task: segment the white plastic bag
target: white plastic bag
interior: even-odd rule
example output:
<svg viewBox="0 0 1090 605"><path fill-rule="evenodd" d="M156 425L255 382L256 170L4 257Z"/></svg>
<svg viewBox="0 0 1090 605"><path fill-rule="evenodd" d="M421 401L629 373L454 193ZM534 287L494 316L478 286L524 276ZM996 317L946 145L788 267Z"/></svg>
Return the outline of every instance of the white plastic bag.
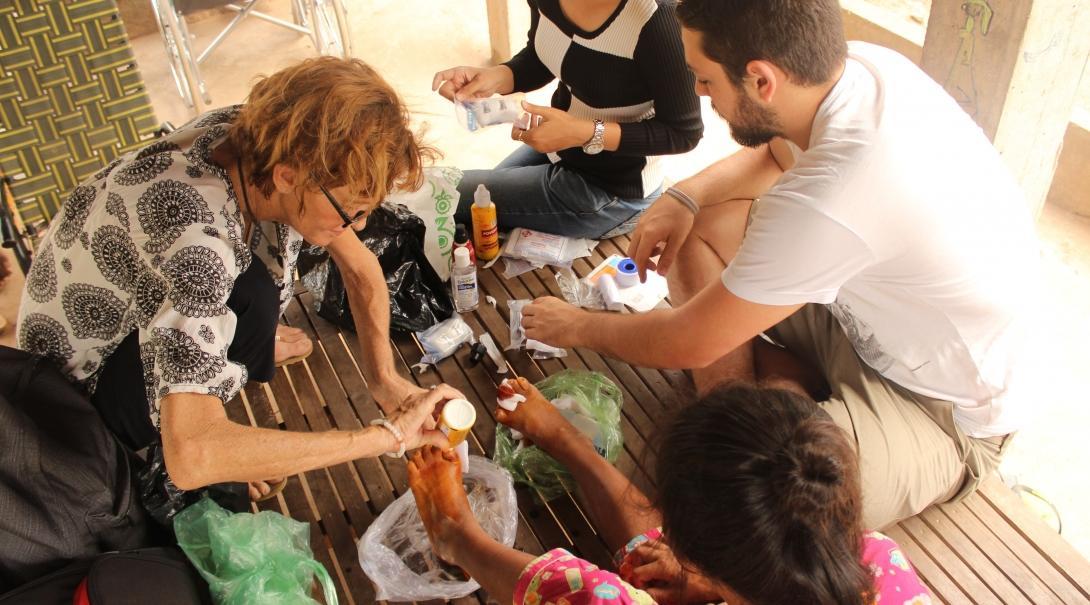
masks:
<svg viewBox="0 0 1090 605"><path fill-rule="evenodd" d="M358 544L360 565L376 586L378 601L408 601L451 600L469 595L480 587L477 582L458 577L458 571L440 562L433 552L412 493L408 491L387 508L371 525ZM486 458L471 456L468 473L462 476L474 515L486 533L506 546L513 546L517 527L517 503L511 474Z"/></svg>
<svg viewBox="0 0 1090 605"><path fill-rule="evenodd" d="M444 167L426 167L424 171L425 175L425 183L419 190L410 192L398 191L387 196L386 202L403 205L422 219L426 227L424 247L425 255L441 279L445 281L449 278L455 227L454 215L460 198L456 187L462 178L462 172L458 168Z"/></svg>

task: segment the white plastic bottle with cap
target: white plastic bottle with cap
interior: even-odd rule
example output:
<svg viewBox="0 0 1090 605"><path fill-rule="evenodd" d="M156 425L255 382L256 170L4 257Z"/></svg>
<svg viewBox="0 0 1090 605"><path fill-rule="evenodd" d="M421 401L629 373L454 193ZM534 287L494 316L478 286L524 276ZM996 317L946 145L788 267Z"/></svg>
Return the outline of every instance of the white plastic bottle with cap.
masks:
<svg viewBox="0 0 1090 605"><path fill-rule="evenodd" d="M455 308L459 313L463 313L475 310L479 303L479 292L476 266L471 262L468 249L464 248L455 248L454 253L454 264L451 274L451 282Z"/></svg>

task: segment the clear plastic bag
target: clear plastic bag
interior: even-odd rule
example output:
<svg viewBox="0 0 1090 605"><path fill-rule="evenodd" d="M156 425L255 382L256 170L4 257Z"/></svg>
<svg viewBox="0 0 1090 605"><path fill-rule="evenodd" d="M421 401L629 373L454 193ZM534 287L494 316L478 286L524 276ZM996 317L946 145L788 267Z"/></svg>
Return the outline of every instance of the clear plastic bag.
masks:
<svg viewBox="0 0 1090 605"><path fill-rule="evenodd" d="M401 496L374 521L358 544L360 565L376 586L378 601L425 601L437 599L450 600L466 596L480 588L478 583L465 577L459 569L440 562L433 552L413 496L410 490ZM507 471L485 458L471 455L468 472L462 477L474 515L486 533L506 546L513 546L517 527L517 503L511 476Z"/></svg>
<svg viewBox="0 0 1090 605"><path fill-rule="evenodd" d="M254 603L280 604L317 603L310 595L315 577L320 581L326 604L337 605L338 601L334 585L327 570L314 559L309 545L310 526L271 511L256 513L230 513L207 497L175 515L174 528L179 545L207 583L217 605L242 605Z"/></svg>
<svg viewBox="0 0 1090 605"><path fill-rule="evenodd" d="M532 359L545 359L567 357L566 349L551 346L536 340L526 338L524 329L522 325L522 309L533 301L526 299L509 301L508 305L510 312L510 323L509 327L510 343L506 350L517 350L521 348L531 351Z"/></svg>
<svg viewBox="0 0 1090 605"><path fill-rule="evenodd" d="M566 370L543 380L536 385L546 398L553 401L563 415L592 440L598 453L611 462L615 462L623 446L623 438L620 428L620 414L623 398L621 391L610 379L597 372ZM502 467L510 471L516 482L531 486L545 502L551 500L576 487L567 469L537 446L526 446L512 437L510 428L501 425L497 427L494 461Z"/></svg>

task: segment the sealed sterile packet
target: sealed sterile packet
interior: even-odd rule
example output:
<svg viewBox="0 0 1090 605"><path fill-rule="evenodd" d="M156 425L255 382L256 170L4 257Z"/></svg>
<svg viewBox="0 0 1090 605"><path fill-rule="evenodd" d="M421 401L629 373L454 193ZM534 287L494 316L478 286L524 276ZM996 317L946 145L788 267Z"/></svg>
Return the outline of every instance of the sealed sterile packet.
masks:
<svg viewBox="0 0 1090 605"><path fill-rule="evenodd" d="M515 350L522 348L532 352L531 356L535 359L547 359L567 356L567 351L562 348L554 347L533 339L527 339L522 324L522 309L533 301L523 299L521 300L512 300L508 302L510 313L510 344L506 350Z"/></svg>
<svg viewBox="0 0 1090 605"><path fill-rule="evenodd" d="M520 128L527 129L529 125L529 115L521 108L524 95L520 94L507 95L458 101L454 103L456 116L460 124L472 133L482 128L498 124L517 124Z"/></svg>
<svg viewBox="0 0 1090 605"><path fill-rule="evenodd" d="M520 228L512 231L504 245L501 255L507 258L524 260L535 266L553 265L559 267L569 267L575 259L591 255L598 242L592 239L574 238L545 233L528 229Z"/></svg>
<svg viewBox="0 0 1090 605"><path fill-rule="evenodd" d="M413 367L422 373L428 365L433 365L454 354L461 345L465 343L472 344L475 340L472 329L460 316L455 316L439 323L426 330L415 333L425 353L420 362Z"/></svg>

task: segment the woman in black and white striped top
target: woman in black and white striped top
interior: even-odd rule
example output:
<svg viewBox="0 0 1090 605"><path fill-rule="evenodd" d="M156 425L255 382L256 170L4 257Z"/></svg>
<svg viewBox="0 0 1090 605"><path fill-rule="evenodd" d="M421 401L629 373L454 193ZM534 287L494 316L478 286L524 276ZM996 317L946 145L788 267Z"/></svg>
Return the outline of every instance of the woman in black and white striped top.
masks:
<svg viewBox="0 0 1090 605"><path fill-rule="evenodd" d="M530 130L513 129L511 137L525 144L492 170L467 170L459 188L461 194L457 220L468 223L473 191L483 182L497 204L500 229L523 227L569 236L600 238L631 231L641 213L661 194L663 179L657 156L689 152L703 134L700 107L687 66L672 3L665 0L530 0L531 22L527 46L508 62L491 68L456 67L436 74L433 86L451 100L537 90L555 79L561 80L548 108L527 104L527 110L541 118Z"/></svg>

